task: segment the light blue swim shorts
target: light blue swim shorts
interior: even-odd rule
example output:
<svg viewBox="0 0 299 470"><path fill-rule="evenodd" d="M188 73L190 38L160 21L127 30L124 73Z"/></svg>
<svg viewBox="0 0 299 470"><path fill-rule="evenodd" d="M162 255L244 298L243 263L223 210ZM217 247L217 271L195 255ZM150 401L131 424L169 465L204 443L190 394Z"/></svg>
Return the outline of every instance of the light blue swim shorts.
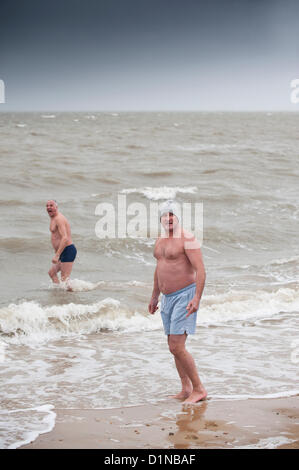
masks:
<svg viewBox="0 0 299 470"><path fill-rule="evenodd" d="M167 335L171 334L176 335L184 334L185 332L188 334L195 334L196 325L197 311L186 318L188 311L185 309L194 296L196 291L196 284L192 283L184 288L169 294L163 294L161 301L161 310L160 308L165 334Z"/></svg>

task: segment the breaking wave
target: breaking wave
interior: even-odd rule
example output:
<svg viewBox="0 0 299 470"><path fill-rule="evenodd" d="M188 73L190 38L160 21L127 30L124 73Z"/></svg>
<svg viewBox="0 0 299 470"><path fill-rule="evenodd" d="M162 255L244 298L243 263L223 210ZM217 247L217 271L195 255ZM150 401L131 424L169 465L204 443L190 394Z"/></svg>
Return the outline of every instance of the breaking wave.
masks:
<svg viewBox="0 0 299 470"><path fill-rule="evenodd" d="M153 316L148 314L146 304L143 312L133 311L114 298L109 297L92 304L81 304L71 303L62 305L42 306L34 301L24 301L18 304L12 304L0 309L0 333L2 338L9 343L24 343L29 344L68 336L83 335L104 331L123 332L150 331L163 328L159 313ZM206 295L201 303L197 318L198 325L204 327L222 325L229 322L254 322L258 323L264 319L272 319L275 315L275 320L279 319L279 315L290 314L299 310L299 290L294 288L281 288L274 292L259 291L253 292L233 290L224 294ZM86 283L85 287L93 288L97 284ZM81 285L80 290L84 289L84 281L78 281Z"/></svg>

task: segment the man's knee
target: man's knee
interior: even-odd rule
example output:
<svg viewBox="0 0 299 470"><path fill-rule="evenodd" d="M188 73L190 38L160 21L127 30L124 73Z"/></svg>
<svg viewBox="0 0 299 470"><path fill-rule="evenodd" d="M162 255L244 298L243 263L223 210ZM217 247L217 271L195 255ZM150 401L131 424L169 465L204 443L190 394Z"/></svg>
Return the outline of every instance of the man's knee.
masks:
<svg viewBox="0 0 299 470"><path fill-rule="evenodd" d="M57 272L56 269L54 269L53 267L49 269L48 274L51 278L55 277L57 276Z"/></svg>
<svg viewBox="0 0 299 470"><path fill-rule="evenodd" d="M178 356L184 352L185 348L185 347L184 343L173 340L170 340L169 343L169 350L174 356Z"/></svg>

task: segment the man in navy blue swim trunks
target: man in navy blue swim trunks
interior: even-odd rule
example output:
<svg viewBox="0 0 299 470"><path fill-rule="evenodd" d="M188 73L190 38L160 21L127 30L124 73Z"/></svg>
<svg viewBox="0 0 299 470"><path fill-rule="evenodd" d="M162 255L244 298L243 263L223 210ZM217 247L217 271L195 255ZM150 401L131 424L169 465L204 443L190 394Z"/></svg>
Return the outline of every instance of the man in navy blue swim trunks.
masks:
<svg viewBox="0 0 299 470"><path fill-rule="evenodd" d="M185 345L188 334L194 334L196 326L196 316L205 283L206 276L199 243L193 235L185 230L180 226L177 214L179 214L178 205L173 201L166 201L160 211L160 220L166 234L157 239L154 250L154 255L157 260L157 264L154 276L154 284L152 296L148 307L149 313L154 314L158 307L159 296L162 292L161 308L160 309L165 333L168 338L169 351L173 354L177 370L181 380L182 390L172 398L184 399L184 403L195 403L207 398L207 393L199 377L194 360L190 353L186 350Z"/></svg>
<svg viewBox="0 0 299 470"><path fill-rule="evenodd" d="M58 272L61 271L61 281L68 283L72 271L73 263L76 257L77 251L75 246L72 241L70 225L67 219L58 210L58 203L54 200L48 200L46 207L50 220L51 241L55 252L55 255L52 260L52 266L48 273L54 283L59 284ZM68 290L72 289L67 283Z"/></svg>

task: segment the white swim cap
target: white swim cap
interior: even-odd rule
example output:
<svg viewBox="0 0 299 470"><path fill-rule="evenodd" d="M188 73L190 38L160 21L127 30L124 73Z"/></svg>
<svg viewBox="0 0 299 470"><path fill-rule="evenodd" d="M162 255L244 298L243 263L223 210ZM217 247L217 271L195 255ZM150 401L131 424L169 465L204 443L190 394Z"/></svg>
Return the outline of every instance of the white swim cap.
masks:
<svg viewBox="0 0 299 470"><path fill-rule="evenodd" d="M163 215L167 213L171 213L175 215L179 220L180 216L180 208L178 204L173 200L169 200L163 203L162 203L159 209L160 215L160 221L162 216Z"/></svg>

